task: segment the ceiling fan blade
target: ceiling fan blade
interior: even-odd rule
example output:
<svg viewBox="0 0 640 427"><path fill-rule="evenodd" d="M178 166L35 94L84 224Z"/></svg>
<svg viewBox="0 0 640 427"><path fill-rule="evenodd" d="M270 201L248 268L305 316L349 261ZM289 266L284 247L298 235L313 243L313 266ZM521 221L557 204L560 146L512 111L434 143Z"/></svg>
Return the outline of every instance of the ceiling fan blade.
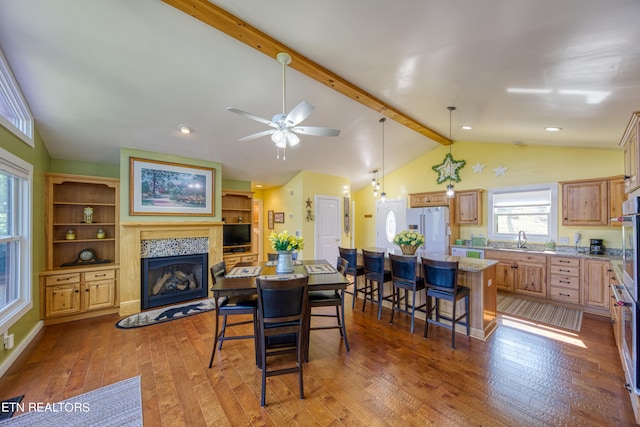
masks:
<svg viewBox="0 0 640 427"><path fill-rule="evenodd" d="M254 120L269 126L276 128L277 126L276 124L271 121L252 114L234 107L227 107L226 110L243 116L250 119Z"/></svg>
<svg viewBox="0 0 640 427"><path fill-rule="evenodd" d="M272 134L277 131L274 129L264 131L260 132L240 138L239 141L245 141L255 139Z"/></svg>
<svg viewBox="0 0 640 427"><path fill-rule="evenodd" d="M338 136L341 130L331 128L311 126L299 126L290 129L291 131L302 134L316 136L332 136L330 137Z"/></svg>
<svg viewBox="0 0 640 427"><path fill-rule="evenodd" d="M304 101L302 101L293 108L286 117L285 122L288 127L295 126L301 122L305 119L314 111L315 107L309 104Z"/></svg>

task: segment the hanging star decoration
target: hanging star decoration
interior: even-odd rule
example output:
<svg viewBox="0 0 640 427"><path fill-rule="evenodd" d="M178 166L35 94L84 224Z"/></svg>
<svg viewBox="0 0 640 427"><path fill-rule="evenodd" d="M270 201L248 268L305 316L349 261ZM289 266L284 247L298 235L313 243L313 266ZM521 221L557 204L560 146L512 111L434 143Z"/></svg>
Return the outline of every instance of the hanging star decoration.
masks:
<svg viewBox="0 0 640 427"><path fill-rule="evenodd" d="M440 184L448 180L456 182L460 182L460 178L458 172L462 168L466 165L466 160L454 160L450 153L447 153L442 163L441 164L432 166L432 169L438 173L437 183Z"/></svg>
<svg viewBox="0 0 640 427"><path fill-rule="evenodd" d="M484 168L487 165L483 165L479 163L481 162L477 162L473 167L473 170L474 174L477 173L482 173Z"/></svg>
<svg viewBox="0 0 640 427"><path fill-rule="evenodd" d="M501 163L498 167L493 169L494 172L496 177L499 176L506 176L506 171L508 168L509 167L504 167Z"/></svg>

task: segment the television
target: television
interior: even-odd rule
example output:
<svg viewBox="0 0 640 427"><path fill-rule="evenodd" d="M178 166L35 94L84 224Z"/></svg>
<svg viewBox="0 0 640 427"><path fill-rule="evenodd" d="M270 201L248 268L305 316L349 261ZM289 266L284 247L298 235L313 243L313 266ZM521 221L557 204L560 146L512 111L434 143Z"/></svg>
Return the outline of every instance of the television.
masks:
<svg viewBox="0 0 640 427"><path fill-rule="evenodd" d="M227 224L223 226L223 246L234 246L247 245L251 244L251 224Z"/></svg>

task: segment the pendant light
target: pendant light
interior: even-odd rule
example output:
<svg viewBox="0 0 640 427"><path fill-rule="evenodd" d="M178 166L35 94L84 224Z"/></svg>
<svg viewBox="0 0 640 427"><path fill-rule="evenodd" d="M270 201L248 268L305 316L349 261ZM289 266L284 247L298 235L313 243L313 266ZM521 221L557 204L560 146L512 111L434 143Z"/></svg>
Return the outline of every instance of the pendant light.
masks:
<svg viewBox="0 0 640 427"><path fill-rule="evenodd" d="M386 202L386 193L384 190L384 124L386 120L385 116L378 121L382 124L382 186L381 199L380 197L381 202Z"/></svg>
<svg viewBox="0 0 640 427"><path fill-rule="evenodd" d="M454 186L451 182L452 168L452 158L451 154L453 142L452 137L452 112L457 108L453 106L448 106L447 108L449 111L449 136L450 142L449 151L449 183L446 188L446 198L453 198L455 194Z"/></svg>

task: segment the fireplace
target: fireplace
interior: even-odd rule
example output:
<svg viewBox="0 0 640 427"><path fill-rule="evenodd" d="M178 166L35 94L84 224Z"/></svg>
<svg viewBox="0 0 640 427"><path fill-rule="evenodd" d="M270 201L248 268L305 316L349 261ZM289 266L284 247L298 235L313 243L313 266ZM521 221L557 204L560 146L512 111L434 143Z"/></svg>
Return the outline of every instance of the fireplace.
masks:
<svg viewBox="0 0 640 427"><path fill-rule="evenodd" d="M208 293L208 253L142 258L141 285L141 309L146 309L206 297Z"/></svg>

